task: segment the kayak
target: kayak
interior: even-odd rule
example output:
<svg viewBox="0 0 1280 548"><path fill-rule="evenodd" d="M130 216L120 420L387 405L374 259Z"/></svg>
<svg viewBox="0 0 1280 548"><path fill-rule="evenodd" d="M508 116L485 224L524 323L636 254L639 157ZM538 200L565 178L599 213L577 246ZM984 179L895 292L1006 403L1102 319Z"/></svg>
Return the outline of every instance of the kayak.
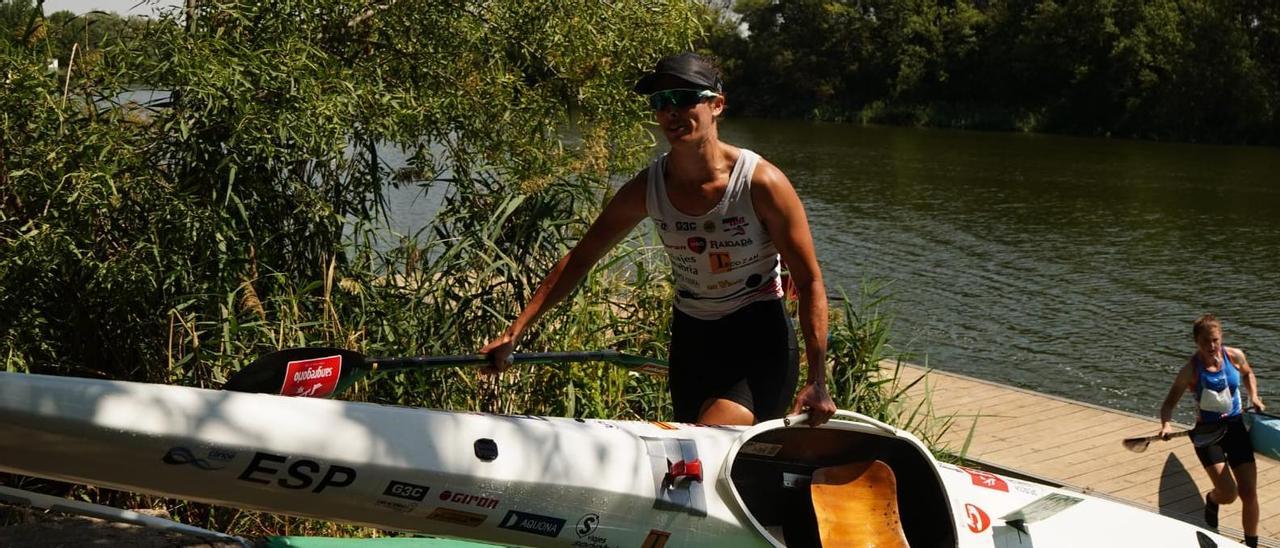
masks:
<svg viewBox="0 0 1280 548"><path fill-rule="evenodd" d="M1232 539L1139 508L1064 489L941 463L910 433L846 410L820 428L803 425L803 416L768 421L751 427L721 427L671 423L496 415L125 382L0 372L0 467L2 471L248 509L504 545L644 548L856 545L935 547L1238 546Z"/></svg>
<svg viewBox="0 0 1280 548"><path fill-rule="evenodd" d="M1255 453L1273 460L1280 460L1280 416L1254 411L1243 413L1245 422Z"/></svg>

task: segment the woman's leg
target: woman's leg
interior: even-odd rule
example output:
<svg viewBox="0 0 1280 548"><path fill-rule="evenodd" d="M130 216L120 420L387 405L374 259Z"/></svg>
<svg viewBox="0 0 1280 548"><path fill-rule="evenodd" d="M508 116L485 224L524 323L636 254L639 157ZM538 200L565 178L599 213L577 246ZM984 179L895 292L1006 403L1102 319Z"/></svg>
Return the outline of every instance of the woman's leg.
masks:
<svg viewBox="0 0 1280 548"><path fill-rule="evenodd" d="M751 410L737 402L728 399L718 398L710 398L704 401L697 423L711 425L753 425L756 420Z"/></svg>
<svg viewBox="0 0 1280 548"><path fill-rule="evenodd" d="M1235 480L1238 485L1238 494L1242 504L1242 527L1246 537L1257 536L1260 513L1259 503L1257 493L1257 478L1256 463L1251 461L1235 465L1231 467Z"/></svg>
<svg viewBox="0 0 1280 548"><path fill-rule="evenodd" d="M1214 488L1210 493L1213 503L1220 505L1225 505L1233 503L1236 499L1238 495L1238 491L1235 479L1224 461L1203 467L1213 483Z"/></svg>

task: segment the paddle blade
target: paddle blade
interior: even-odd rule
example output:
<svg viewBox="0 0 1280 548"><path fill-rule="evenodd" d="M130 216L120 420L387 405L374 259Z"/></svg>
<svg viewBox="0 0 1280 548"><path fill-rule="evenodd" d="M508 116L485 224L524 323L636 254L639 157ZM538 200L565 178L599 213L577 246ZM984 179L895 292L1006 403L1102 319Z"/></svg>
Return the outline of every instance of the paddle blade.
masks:
<svg viewBox="0 0 1280 548"><path fill-rule="evenodd" d="M1122 441L1123 446L1130 451L1137 453L1143 453L1149 446L1151 438L1147 437L1140 437L1138 438L1129 438Z"/></svg>
<svg viewBox="0 0 1280 548"><path fill-rule="evenodd" d="M363 355L353 351L334 348L314 347L281 350L261 357L231 376L223 386L224 390L294 396L325 398L344 388L361 375L365 359Z"/></svg>

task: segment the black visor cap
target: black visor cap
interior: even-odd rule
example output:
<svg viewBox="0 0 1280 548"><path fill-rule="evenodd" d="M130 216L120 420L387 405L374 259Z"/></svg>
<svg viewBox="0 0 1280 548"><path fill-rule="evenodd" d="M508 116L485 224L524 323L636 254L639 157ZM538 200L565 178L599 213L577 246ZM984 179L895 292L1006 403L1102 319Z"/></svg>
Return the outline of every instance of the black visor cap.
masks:
<svg viewBox="0 0 1280 548"><path fill-rule="evenodd" d="M656 65L653 71L642 78L635 84L633 90L642 95L649 95L659 90L657 83L661 77L665 75L675 77L688 83L694 89L707 89L718 93L722 92L722 84L717 70L708 62L696 54L690 52L686 52L662 58Z"/></svg>

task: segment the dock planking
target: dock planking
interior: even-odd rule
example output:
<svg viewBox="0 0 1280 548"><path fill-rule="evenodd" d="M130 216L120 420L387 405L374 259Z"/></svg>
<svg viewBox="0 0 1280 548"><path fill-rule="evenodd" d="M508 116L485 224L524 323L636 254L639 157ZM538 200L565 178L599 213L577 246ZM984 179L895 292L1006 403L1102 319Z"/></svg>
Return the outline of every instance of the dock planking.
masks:
<svg viewBox="0 0 1280 548"><path fill-rule="evenodd" d="M920 379L906 394L909 409L926 398L933 418L951 418L952 426L938 439L942 448L956 452L963 446L972 429L973 434L965 458L986 465L1052 481L1078 491L1119 500L1202 526L1203 495L1212 488L1187 438L1153 442L1145 453L1134 453L1122 448L1121 439L1155 434L1159 429L1158 418L1143 416L955 374L911 365L901 366L899 383L902 387ZM1280 546L1274 539L1280 538L1280 464L1261 457L1257 459L1261 520L1259 530L1264 546ZM1219 520L1223 533L1240 537L1240 503L1222 506Z"/></svg>

